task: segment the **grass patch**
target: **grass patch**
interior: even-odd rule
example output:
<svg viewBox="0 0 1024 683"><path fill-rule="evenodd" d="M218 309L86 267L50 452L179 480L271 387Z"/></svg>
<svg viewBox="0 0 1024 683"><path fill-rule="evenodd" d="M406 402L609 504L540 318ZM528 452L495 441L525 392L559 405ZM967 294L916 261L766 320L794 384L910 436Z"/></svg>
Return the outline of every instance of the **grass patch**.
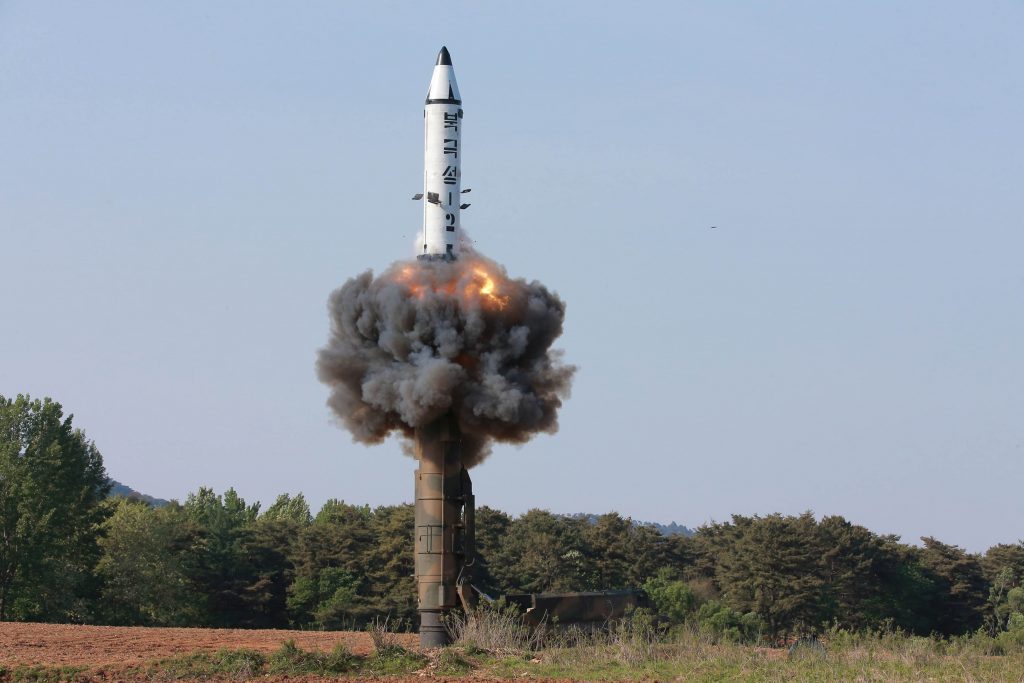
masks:
<svg viewBox="0 0 1024 683"><path fill-rule="evenodd" d="M233 680L247 680L265 675L340 677L351 675L405 675L423 668L427 663L427 657L406 649L394 643L368 657L361 657L354 654L342 643L329 652L304 650L290 640L283 643L279 649L268 656L254 650L221 650L209 653L200 652L153 662L140 669L133 669L133 673L155 681L226 679ZM447 669L455 673L458 667L450 661ZM6 679L0 678L0 682L6 683Z"/></svg>
<svg viewBox="0 0 1024 683"><path fill-rule="evenodd" d="M76 666L61 666L57 667L36 665L30 666L0 667L0 680L4 683L75 683L86 679L85 673L88 667Z"/></svg>
<svg viewBox="0 0 1024 683"><path fill-rule="evenodd" d="M435 660L430 663L434 674L448 676L456 676L468 673L477 667L462 654L455 648L446 648L439 651Z"/></svg>
<svg viewBox="0 0 1024 683"><path fill-rule="evenodd" d="M930 638L890 632L866 633L828 632L821 640L803 639L788 649L739 644L696 629L682 627L670 630L653 621L636 618L591 631L548 628L544 634L526 636L515 629L516 624L501 613L477 614L475 622L456 623L452 630L458 641L454 650L471 668L455 667L442 673L453 678L471 671L477 676L510 680L523 678L610 681L644 680L729 681L792 681L829 682L839 680L864 681L1003 681L1021 683L1024 666L1024 652L1002 653L987 639L974 636L951 639Z"/></svg>
<svg viewBox="0 0 1024 683"><path fill-rule="evenodd" d="M549 630L547 623L535 628L525 623L517 608L499 601L494 603L483 603L469 615L454 613L445 616L444 625L453 643L468 648L494 653L510 654L540 649L548 643Z"/></svg>
<svg viewBox="0 0 1024 683"><path fill-rule="evenodd" d="M224 678L243 680L262 674L266 666L267 658L262 652L246 649L223 649L213 652L198 652L186 655L159 660L146 665L145 670L146 676L155 680L168 680Z"/></svg>
<svg viewBox="0 0 1024 683"><path fill-rule="evenodd" d="M183 656L160 660L149 664L140 673L153 680L165 681L182 680L202 680L216 678L226 678L234 680L245 680L264 675L304 675L337 676L360 671L365 660L354 655L341 643L330 652L309 651L299 648L292 639L283 643L280 648L269 656L257 651L244 649L238 650L223 649L212 653L198 652Z"/></svg>
<svg viewBox="0 0 1024 683"><path fill-rule="evenodd" d="M406 675L422 669L428 662L428 658L421 654L407 650L398 645L397 648L391 648L383 652L377 652L372 656L364 659L359 673L373 675Z"/></svg>
<svg viewBox="0 0 1024 683"><path fill-rule="evenodd" d="M398 620L392 620L390 616L383 619L377 618L367 625L366 631L370 636L373 643L375 653L380 656L393 655L399 655L408 651L400 643L398 635L402 632L409 632L411 624Z"/></svg>
<svg viewBox="0 0 1024 683"><path fill-rule="evenodd" d="M398 636L403 626L403 622L388 619L376 620L366 627L374 646L374 655L363 660L360 672L369 675L406 675L424 668L429 661L426 656L409 650L400 644ZM404 624L406 630L409 624Z"/></svg>
<svg viewBox="0 0 1024 683"><path fill-rule="evenodd" d="M1024 666L1024 655L996 656L973 653L946 654L918 649L916 644L907 649L834 648L790 657L785 650L706 642L693 638L677 642L659 643L646 650L645 656L638 657L636 651L624 653L615 643L540 650L532 660L506 658L495 662L487 671L505 678L524 677L603 681L646 680L729 681L803 681L824 683L834 681L1002 681L1019 683Z"/></svg>
<svg viewBox="0 0 1024 683"><path fill-rule="evenodd" d="M298 674L339 675L354 671L360 668L360 658L356 657L344 644L339 644L329 653L318 651L306 651L296 646L293 640L288 640L269 659L267 671L272 674L300 675Z"/></svg>

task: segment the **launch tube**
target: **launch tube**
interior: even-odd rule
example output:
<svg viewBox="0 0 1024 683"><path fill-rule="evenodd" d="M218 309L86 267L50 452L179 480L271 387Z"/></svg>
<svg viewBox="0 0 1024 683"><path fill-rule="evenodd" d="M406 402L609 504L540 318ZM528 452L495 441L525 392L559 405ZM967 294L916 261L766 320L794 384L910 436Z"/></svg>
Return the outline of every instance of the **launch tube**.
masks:
<svg viewBox="0 0 1024 683"><path fill-rule="evenodd" d="M422 647L439 647L448 643L448 635L442 620L443 615L458 605L458 582L466 579L467 555L472 552L472 497L470 480L461 460L461 438L455 417L449 414L415 431L416 453L419 464L415 477L415 564L420 620L420 638Z"/></svg>

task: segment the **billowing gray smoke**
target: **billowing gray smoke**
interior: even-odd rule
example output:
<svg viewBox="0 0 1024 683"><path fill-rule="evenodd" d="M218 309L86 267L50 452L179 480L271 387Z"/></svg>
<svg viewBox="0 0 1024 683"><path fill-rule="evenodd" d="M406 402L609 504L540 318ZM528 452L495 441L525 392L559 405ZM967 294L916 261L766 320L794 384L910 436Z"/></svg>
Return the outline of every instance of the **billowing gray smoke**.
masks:
<svg viewBox="0 0 1024 683"><path fill-rule="evenodd" d="M463 463L469 468L485 458L493 441L523 443L539 432L557 432L557 412L569 392L575 367L562 363L561 352L551 347L562 331L565 309L562 300L539 283L508 278L501 266L477 254L464 254L457 262L419 261L396 263L376 279L370 270L348 281L330 296L331 335L327 346L318 352L318 377L331 388L328 404L357 442L380 443L392 431L412 438L415 430L450 412L456 417L463 436Z"/></svg>

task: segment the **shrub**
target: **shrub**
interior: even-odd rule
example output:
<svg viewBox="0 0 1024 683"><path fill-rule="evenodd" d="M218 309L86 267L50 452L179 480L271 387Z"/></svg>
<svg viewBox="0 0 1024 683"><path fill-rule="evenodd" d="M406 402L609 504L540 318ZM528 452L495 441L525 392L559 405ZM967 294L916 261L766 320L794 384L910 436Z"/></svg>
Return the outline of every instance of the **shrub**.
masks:
<svg viewBox="0 0 1024 683"><path fill-rule="evenodd" d="M1010 616L1007 631L1001 633L997 636L996 640L1004 652L1008 654L1013 653L1024 653L1024 613L1016 612Z"/></svg>
<svg viewBox="0 0 1024 683"><path fill-rule="evenodd" d="M306 651L296 646L294 640L288 640L283 643L279 650L272 654L269 660L269 672L275 674L338 674L345 673L357 668L358 660L344 645L339 643L329 654L318 651Z"/></svg>
<svg viewBox="0 0 1024 683"><path fill-rule="evenodd" d="M685 582L671 577L670 570L663 568L656 577L648 579L643 585L643 590L648 594L658 613L676 624L682 623L693 613L697 605L697 600L693 591Z"/></svg>
<svg viewBox="0 0 1024 683"><path fill-rule="evenodd" d="M506 605L502 600L489 603L482 603L469 615L450 614L445 621L445 626L453 643L466 648L501 653L533 651L543 646L547 630L545 624L533 629L524 622L519 610L513 605Z"/></svg>
<svg viewBox="0 0 1024 683"><path fill-rule="evenodd" d="M213 652L198 652L153 662L146 666L148 678L177 679L199 679L223 677L246 680L261 673L266 663L266 657L258 651L246 649L231 650L226 648Z"/></svg>
<svg viewBox="0 0 1024 683"><path fill-rule="evenodd" d="M382 620L378 617L367 625L367 631L370 635L374 645L374 650L378 657L403 654L408 651L399 643L397 635L402 628L403 621L386 617Z"/></svg>
<svg viewBox="0 0 1024 683"><path fill-rule="evenodd" d="M699 632L716 640L737 643L753 643L759 641L763 625L758 615L752 612L743 614L732 609L718 601L713 600L701 605L697 612L696 617Z"/></svg>

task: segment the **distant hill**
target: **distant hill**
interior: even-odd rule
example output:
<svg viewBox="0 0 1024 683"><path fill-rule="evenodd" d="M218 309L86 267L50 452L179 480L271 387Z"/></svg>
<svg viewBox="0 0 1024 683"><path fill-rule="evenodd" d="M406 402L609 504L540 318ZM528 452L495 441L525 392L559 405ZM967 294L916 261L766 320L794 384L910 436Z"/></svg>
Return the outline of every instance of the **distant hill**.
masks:
<svg viewBox="0 0 1024 683"><path fill-rule="evenodd" d="M674 521L668 524L635 520L631 520L635 526L648 526L655 529L660 533L665 536L681 535L689 537L694 535L695 531L685 526L678 524ZM576 519L583 519L592 524L596 523L599 515L588 513L576 513L565 516Z"/></svg>
<svg viewBox="0 0 1024 683"><path fill-rule="evenodd" d="M161 507L169 504L169 501L153 497L139 492L115 480L110 479L111 486L110 497L124 497L143 501L155 507Z"/></svg>
<svg viewBox="0 0 1024 683"><path fill-rule="evenodd" d="M664 524L653 522L637 522L638 525L651 526L658 530L661 534L666 536L681 535L689 537L695 534L694 530L682 525L680 525L673 521L668 524Z"/></svg>

